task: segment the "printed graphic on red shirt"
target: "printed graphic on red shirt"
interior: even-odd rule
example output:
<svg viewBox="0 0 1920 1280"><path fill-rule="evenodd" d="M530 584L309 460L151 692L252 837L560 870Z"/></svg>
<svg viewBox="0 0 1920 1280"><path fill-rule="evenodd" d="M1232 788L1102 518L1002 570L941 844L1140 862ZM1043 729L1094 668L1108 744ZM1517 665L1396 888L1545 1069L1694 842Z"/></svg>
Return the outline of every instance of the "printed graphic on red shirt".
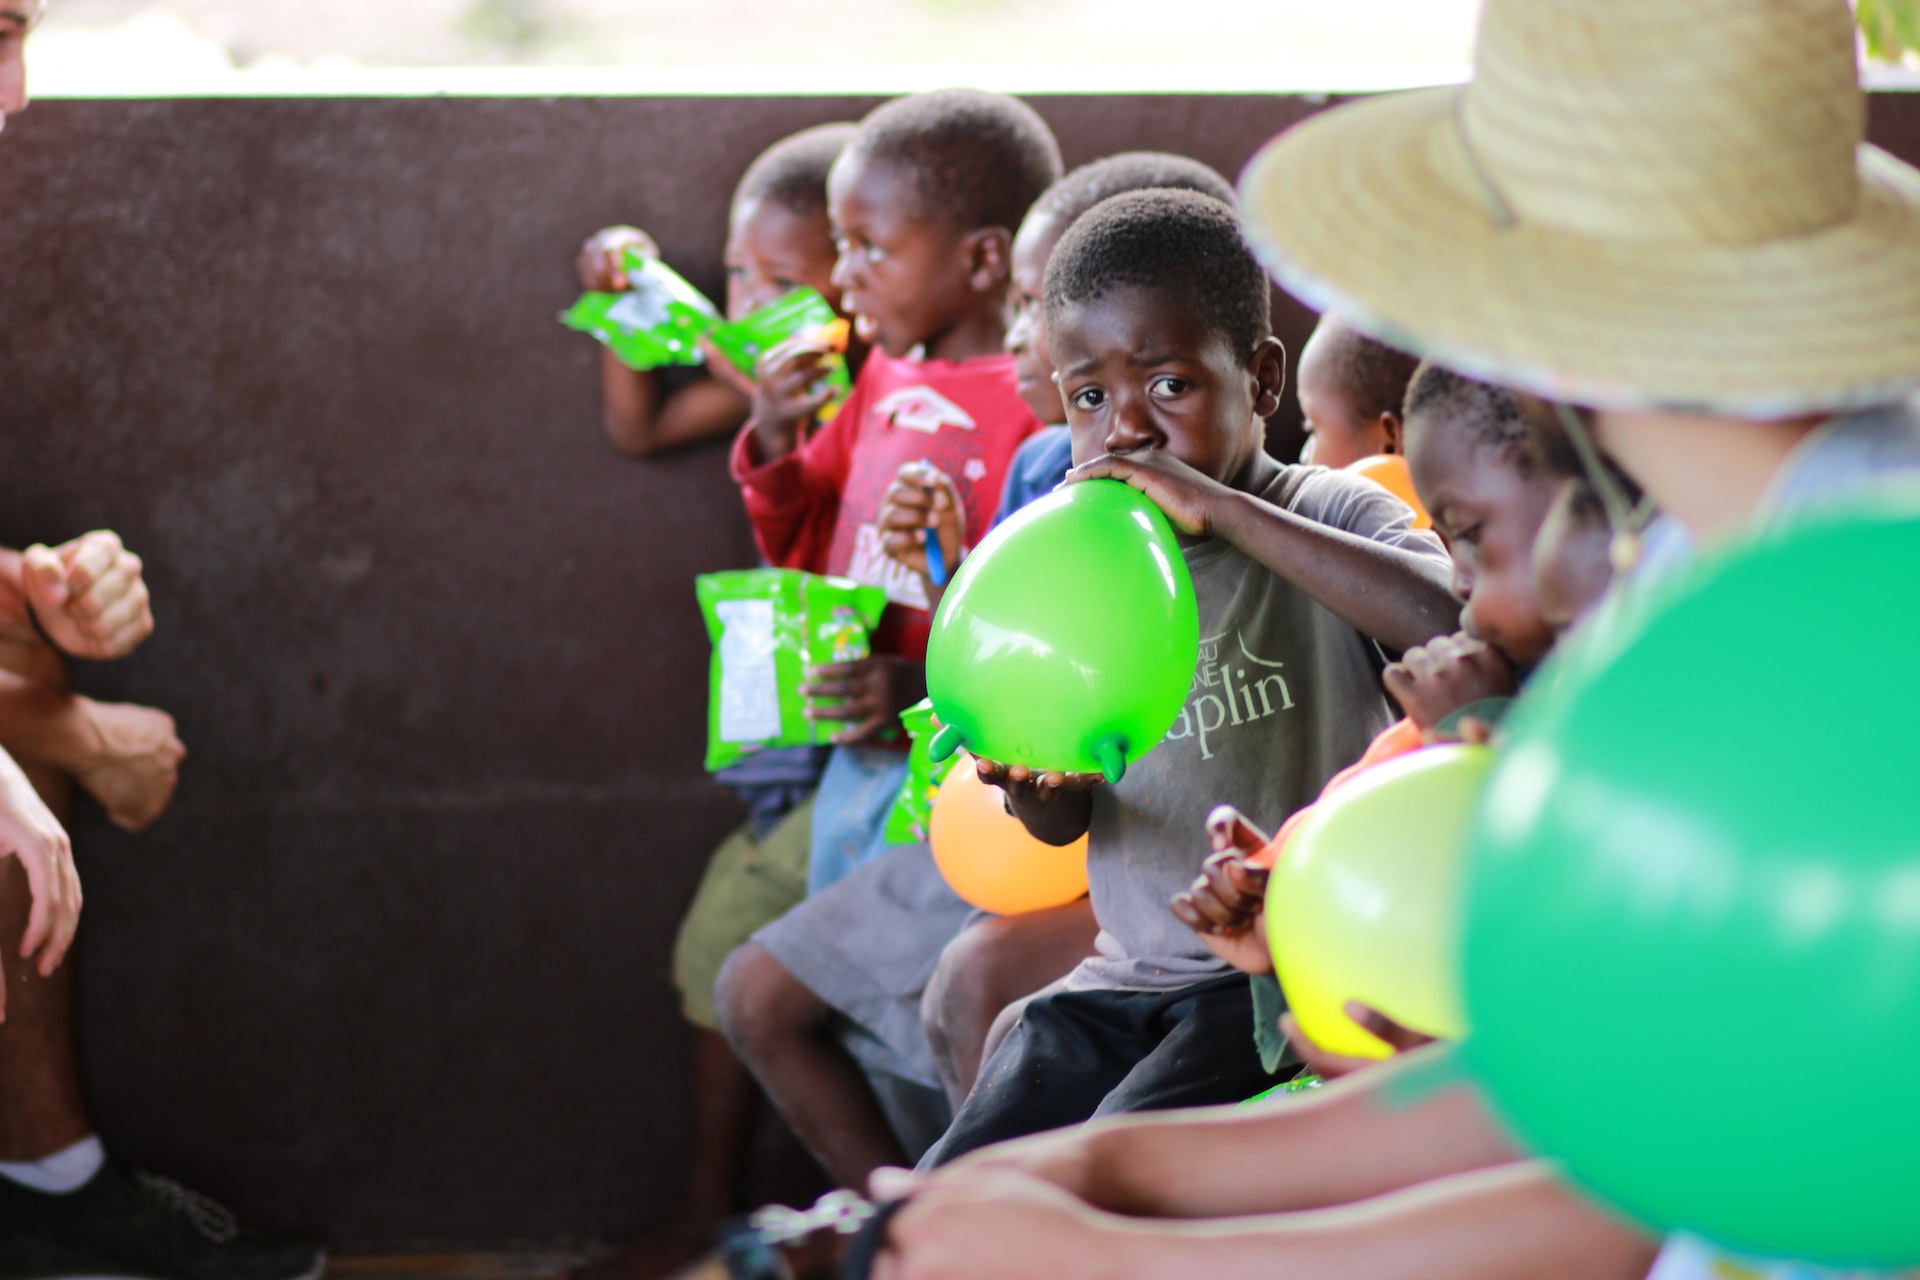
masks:
<svg viewBox="0 0 1920 1280"><path fill-rule="evenodd" d="M873 412L897 427L933 435L946 427L972 431L976 422L963 408L930 387L922 385L896 391L886 396L875 405Z"/></svg>
<svg viewBox="0 0 1920 1280"><path fill-rule="evenodd" d="M874 652L921 657L931 619L925 581L884 554L876 519L902 466L923 461L952 478L965 510L969 543L990 528L1014 452L1040 425L1019 396L1011 356L999 355L959 362L898 360L871 353L842 412L791 457L758 469L749 463L748 431L737 441L733 465L764 553L774 563L837 575L884 588L891 603L874 638Z"/></svg>

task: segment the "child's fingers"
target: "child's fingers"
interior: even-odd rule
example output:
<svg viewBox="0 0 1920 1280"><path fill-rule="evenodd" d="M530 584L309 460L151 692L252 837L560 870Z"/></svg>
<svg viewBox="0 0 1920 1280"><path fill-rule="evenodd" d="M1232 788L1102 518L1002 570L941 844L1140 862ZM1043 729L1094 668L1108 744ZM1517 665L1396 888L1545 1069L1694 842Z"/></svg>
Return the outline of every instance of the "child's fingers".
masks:
<svg viewBox="0 0 1920 1280"><path fill-rule="evenodd" d="M1192 895L1183 893L1170 900L1170 912L1184 925L1194 932L1203 934L1212 932L1212 925L1199 911L1193 900Z"/></svg>
<svg viewBox="0 0 1920 1280"><path fill-rule="evenodd" d="M1196 894L1203 885L1210 895L1238 917L1245 917L1259 909L1263 900L1259 895L1245 892L1233 881L1228 873L1231 866L1240 861L1241 855L1233 853L1215 855L1206 860L1194 886Z"/></svg>
<svg viewBox="0 0 1920 1280"><path fill-rule="evenodd" d="M1223 876L1237 892L1252 898L1259 903L1263 903L1270 876L1268 869L1250 864L1244 857L1235 857L1222 862L1221 869Z"/></svg>
<svg viewBox="0 0 1920 1280"><path fill-rule="evenodd" d="M1349 1019L1390 1046L1398 1053L1433 1042L1435 1037L1407 1027L1359 1001L1347 1001L1342 1009Z"/></svg>
<svg viewBox="0 0 1920 1280"><path fill-rule="evenodd" d="M837 745L854 744L864 740L879 732L886 718L882 713L868 716L854 724L832 735L830 740Z"/></svg>
<svg viewBox="0 0 1920 1280"><path fill-rule="evenodd" d="M1212 846L1217 853L1235 849L1245 853L1257 852L1271 842L1271 837L1254 824L1232 805L1223 804L1216 807L1209 813L1206 824Z"/></svg>

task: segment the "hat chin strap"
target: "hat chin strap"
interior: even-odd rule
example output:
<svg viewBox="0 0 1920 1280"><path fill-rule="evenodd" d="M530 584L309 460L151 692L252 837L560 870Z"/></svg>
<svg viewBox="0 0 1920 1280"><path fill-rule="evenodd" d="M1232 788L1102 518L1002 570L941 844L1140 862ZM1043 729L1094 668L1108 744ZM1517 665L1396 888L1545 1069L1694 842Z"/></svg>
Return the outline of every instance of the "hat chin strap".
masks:
<svg viewBox="0 0 1920 1280"><path fill-rule="evenodd" d="M1616 478L1605 464L1581 414L1570 405L1554 400L1553 408L1577 455L1587 479L1600 498L1610 526L1609 561L1615 574L1625 576L1640 563L1643 549L1640 533L1648 522L1654 509L1650 499L1643 497L1638 504L1631 505Z"/></svg>

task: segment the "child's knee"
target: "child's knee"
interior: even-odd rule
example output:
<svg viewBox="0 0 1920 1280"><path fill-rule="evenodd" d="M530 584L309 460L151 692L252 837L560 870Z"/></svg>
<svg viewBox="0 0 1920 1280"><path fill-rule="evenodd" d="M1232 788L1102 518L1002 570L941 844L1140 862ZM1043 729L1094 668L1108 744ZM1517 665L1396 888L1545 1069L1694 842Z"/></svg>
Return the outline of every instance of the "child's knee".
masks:
<svg viewBox="0 0 1920 1280"><path fill-rule="evenodd" d="M743 1051L817 1028L826 1016L827 1008L817 995L797 980L769 951L750 941L734 950L721 966L714 987L715 1005L721 1030L734 1045Z"/></svg>
<svg viewBox="0 0 1920 1280"><path fill-rule="evenodd" d="M965 1024L985 1025L1005 1002L1001 995L1017 958L1009 954L1009 941L1012 935L1004 919L991 916L964 929L941 953L922 1005L922 1025L933 1023L943 1032Z"/></svg>

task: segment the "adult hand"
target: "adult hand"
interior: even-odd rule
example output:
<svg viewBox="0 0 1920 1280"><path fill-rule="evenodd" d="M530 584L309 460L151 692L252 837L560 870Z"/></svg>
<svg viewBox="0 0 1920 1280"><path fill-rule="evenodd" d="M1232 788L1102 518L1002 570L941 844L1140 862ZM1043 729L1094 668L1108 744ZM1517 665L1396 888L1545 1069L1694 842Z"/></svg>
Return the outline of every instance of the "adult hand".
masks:
<svg viewBox="0 0 1920 1280"><path fill-rule="evenodd" d="M896 657L877 654L864 659L812 668L800 694L810 701L805 713L810 720L843 722L848 726L831 736L835 744L852 744L867 740L898 719L900 712L925 698L925 665Z"/></svg>
<svg viewBox="0 0 1920 1280"><path fill-rule="evenodd" d="M179 766L187 752L177 736L174 719L165 712L134 704L82 701L81 711L98 744L92 760L74 770L76 779L100 803L114 824L135 832L151 824L165 811L177 784Z"/></svg>
<svg viewBox="0 0 1920 1280"><path fill-rule="evenodd" d="M575 263L582 289L603 292L624 292L630 287L625 262L626 253L630 248L646 258L660 257L658 247L645 232L635 227L621 225L601 229L583 242Z"/></svg>
<svg viewBox="0 0 1920 1280"><path fill-rule="evenodd" d="M1116 1242L1099 1231L1099 1216L1055 1186L1010 1168L955 1167L926 1180L889 1223L886 1243L872 1273L874 1280L955 1280L989 1275L999 1280L1065 1280L1111 1274L1124 1259L1115 1253Z"/></svg>
<svg viewBox="0 0 1920 1280"><path fill-rule="evenodd" d="M1280 1018L1281 1031L1291 1046L1303 1057L1309 1071L1326 1079L1332 1079L1378 1064L1380 1060L1348 1056L1328 1051L1306 1036L1291 1012ZM1346 1016L1358 1025L1382 1040L1397 1054L1435 1042L1436 1037L1405 1027L1359 1001L1349 1001L1342 1007Z"/></svg>
<svg viewBox="0 0 1920 1280"><path fill-rule="evenodd" d="M1172 914L1196 933L1214 954L1240 970L1252 974L1272 973L1273 965L1264 925L1264 907L1268 870L1249 864L1248 858L1267 846L1270 838L1230 805L1217 807L1208 817L1207 828L1213 850L1189 889L1171 900Z"/></svg>
<svg viewBox="0 0 1920 1280"><path fill-rule="evenodd" d="M1486 698L1508 696L1518 692L1518 679L1511 661L1500 650L1466 633L1439 637L1405 652L1399 661L1386 667L1383 678L1386 689L1400 703L1408 718L1423 730L1430 730L1452 712Z"/></svg>
<svg viewBox="0 0 1920 1280"><path fill-rule="evenodd" d="M1068 471L1064 483L1075 483L1097 478L1110 478L1125 482L1152 500L1179 532L1194 536L1210 536L1222 505L1235 499L1237 492L1161 449L1148 449L1126 454L1104 454Z"/></svg>
<svg viewBox="0 0 1920 1280"><path fill-rule="evenodd" d="M930 577L926 546L929 535L937 537L949 571L958 565L966 544L966 511L952 478L928 462L904 464L885 497L876 523L882 534L882 546L890 558L925 577Z"/></svg>
<svg viewBox="0 0 1920 1280"><path fill-rule="evenodd" d="M0 859L11 854L19 859L26 874L32 905L18 954L29 960L38 955L36 967L42 977L50 976L64 958L76 930L82 902L82 894L68 836L11 756L0 750ZM4 982L0 982L0 1018L4 1015Z"/></svg>
<svg viewBox="0 0 1920 1280"><path fill-rule="evenodd" d="M26 549L21 558L22 589L28 607L53 646L72 656L100 660L122 657L151 635L154 624L140 559L125 549L116 533L102 530L90 532L51 549L39 543Z"/></svg>

